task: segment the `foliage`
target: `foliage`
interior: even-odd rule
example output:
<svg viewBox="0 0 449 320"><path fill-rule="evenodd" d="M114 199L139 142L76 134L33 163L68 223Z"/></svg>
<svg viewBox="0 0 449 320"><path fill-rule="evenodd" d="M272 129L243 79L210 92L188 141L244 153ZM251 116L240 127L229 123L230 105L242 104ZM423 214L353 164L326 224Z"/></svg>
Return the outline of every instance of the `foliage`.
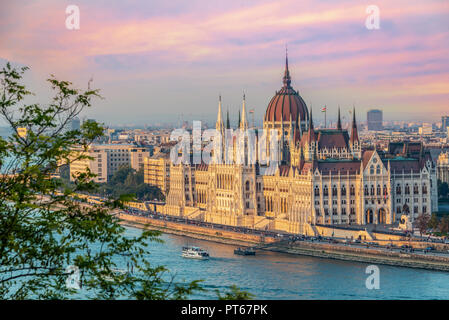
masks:
<svg viewBox="0 0 449 320"><path fill-rule="evenodd" d="M236 285L231 285L228 292L227 290L223 296L218 290L216 292L218 300L250 300L254 298L254 295L245 291L240 290Z"/></svg>
<svg viewBox="0 0 449 320"><path fill-rule="evenodd" d="M116 198L122 195L129 194L135 196L136 199L144 201L147 200L163 200L164 196L158 187L149 185L144 183L143 170L136 171L128 166L123 166L116 171L108 183L100 185L99 190L99 194L103 196L111 196Z"/></svg>
<svg viewBox="0 0 449 320"><path fill-rule="evenodd" d="M436 213L432 213L431 217L428 223L428 228L432 229L436 229L438 228L439 220L439 219Z"/></svg>
<svg viewBox="0 0 449 320"><path fill-rule="evenodd" d="M438 181L438 194L439 196L444 198L448 197L449 192L449 188L448 183L444 182Z"/></svg>
<svg viewBox="0 0 449 320"><path fill-rule="evenodd" d="M445 214L437 213L433 213L428 221L427 226L428 229L432 229L434 235L445 236L448 234L449 230L449 215Z"/></svg>
<svg viewBox="0 0 449 320"><path fill-rule="evenodd" d="M82 206L80 202L73 200L74 193L96 191L96 184L92 182L93 174L88 172L76 174L74 184L63 184L62 179L50 179L51 175L60 167L76 160L86 159L85 153L73 151L75 147L85 151L89 144L104 133L102 126L93 121L84 122L79 130L68 130L69 124L82 110L91 106L93 99L100 98L99 91L90 87L90 82L85 90L76 89L69 81L59 81L53 75L47 80L54 92L54 98L46 105L24 103L34 96L21 82L26 67L18 69L8 64L0 70L0 117L13 130L9 138L0 138L0 268L0 299L58 299L74 297L75 291L66 286L66 279L73 273L66 268L72 264L79 268L82 287L88 298L110 299L123 298L150 299L182 299L201 289L198 282L175 284L167 280L167 270L162 266L151 266L147 260L149 254L148 245L150 241L161 241L157 231L145 231L135 237L125 236L126 229L120 225L117 217L110 213L110 209L121 208L122 202L113 199L102 206ZM125 259L135 272L125 274L117 273L117 257ZM129 171L123 184L139 181L138 177L128 179ZM25 136L21 127L26 129Z"/></svg>
<svg viewBox="0 0 449 320"><path fill-rule="evenodd" d="M431 218L429 214L421 213L417 218L415 222L417 227L419 229L421 236L424 232L425 233L429 226L429 222Z"/></svg>
<svg viewBox="0 0 449 320"><path fill-rule="evenodd" d="M438 225L439 232L443 234L447 234L449 231L449 217L447 216L446 216L441 219Z"/></svg>

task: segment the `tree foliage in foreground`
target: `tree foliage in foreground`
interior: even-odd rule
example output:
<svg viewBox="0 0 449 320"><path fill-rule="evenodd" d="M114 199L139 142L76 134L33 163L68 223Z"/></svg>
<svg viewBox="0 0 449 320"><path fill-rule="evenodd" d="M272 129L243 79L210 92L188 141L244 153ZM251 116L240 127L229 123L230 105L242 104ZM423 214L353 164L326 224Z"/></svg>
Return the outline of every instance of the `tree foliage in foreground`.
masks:
<svg viewBox="0 0 449 320"><path fill-rule="evenodd" d="M164 266L152 266L148 261L149 252L148 245L150 241L160 241L158 231L145 231L135 237L125 237L125 230L114 215L109 214L110 210L121 207L120 201L111 200L103 206L84 206L70 197L76 192L96 192L96 186L92 181L93 174L89 172L77 174L75 183L66 186L61 179L52 179L51 176L60 166L86 157L84 153L73 153L73 147L77 146L85 150L92 141L103 134L103 127L92 121L85 122L79 130L68 130L71 120L92 104L92 100L99 97L99 91L88 86L85 90L76 89L69 81L60 81L52 76L47 80L54 92L54 97L47 105L25 103L34 96L22 83L22 77L27 68L13 68L9 63L0 70L0 117L13 131L9 137L0 139L0 299L58 299L75 297L76 291L65 286L67 278L72 273L66 268L72 264L79 268L82 289L88 298L111 299L121 298L142 299L183 299L202 289L199 282L175 283ZM122 259L126 260L128 266L132 266L133 272L126 274L116 271L123 266L115 264Z"/></svg>
<svg viewBox="0 0 449 320"><path fill-rule="evenodd" d="M101 196L112 196L116 198L126 194L130 194L135 196L137 200L148 201L156 199L159 200L164 200L164 196L158 187L150 185L144 183L144 177L143 170L136 171L132 168L128 166L123 166L117 170L108 182L100 185L98 191Z"/></svg>

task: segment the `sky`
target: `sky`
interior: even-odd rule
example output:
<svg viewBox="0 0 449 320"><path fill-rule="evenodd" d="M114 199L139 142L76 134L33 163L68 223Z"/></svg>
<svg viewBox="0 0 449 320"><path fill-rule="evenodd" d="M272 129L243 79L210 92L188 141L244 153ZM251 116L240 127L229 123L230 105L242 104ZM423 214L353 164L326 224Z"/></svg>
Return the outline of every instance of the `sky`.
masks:
<svg viewBox="0 0 449 320"><path fill-rule="evenodd" d="M41 103L47 101L51 94L45 81L52 73L60 80L71 80L78 88L84 88L92 77L94 87L99 88L104 99L96 101L83 115L110 124L152 124L160 122L179 123L180 119L212 121L216 118L218 95L222 96L224 113L229 109L231 121L236 123L244 91L248 109L254 109L256 122L261 122L270 98L281 88L287 45L292 85L314 111L314 119L320 120L324 115L317 111L326 104L328 120L335 118L339 104L345 121L350 119L348 111L354 104L358 120L366 122L366 111L373 108L382 109L386 120L405 120L440 121L442 115L449 115L449 0L376 0L366 1L328 0L130 0L126 1L110 0L0 0L0 66L9 61L16 65L25 65L31 68L25 80ZM67 5L78 5L80 12L80 30L67 30ZM368 5L378 5L380 29L369 30L365 25Z"/></svg>

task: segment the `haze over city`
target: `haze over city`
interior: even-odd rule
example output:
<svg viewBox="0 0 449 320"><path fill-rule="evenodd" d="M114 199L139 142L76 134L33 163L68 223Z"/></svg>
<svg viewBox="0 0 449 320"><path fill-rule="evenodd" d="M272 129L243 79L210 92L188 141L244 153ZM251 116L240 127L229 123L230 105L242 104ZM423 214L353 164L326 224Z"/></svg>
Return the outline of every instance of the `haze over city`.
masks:
<svg viewBox="0 0 449 320"><path fill-rule="evenodd" d="M95 103L95 107L84 115L112 124L149 124L157 122L179 122L180 118L215 121L218 95L222 95L224 112L229 109L233 123L241 105L242 93L246 93L248 109L255 108L255 119L261 119L269 100L280 87L284 66L285 48L287 44L292 82L307 104L316 109L317 121L321 120L320 108L327 104L329 119L336 116L337 105L342 107L343 121L349 121L348 110L355 105L362 121L368 109L377 108L383 110L385 120L413 120L438 121L448 108L449 94L449 3L445 1L377 1L380 12L380 30L368 30L365 26L367 4L350 1L238 1L214 2L201 0L189 1L134 1L123 3L119 1L75 1L80 10L80 30L68 30L65 25L67 1L48 0L44 1L16 1L3 4L0 13L0 62L10 61L17 65L27 65L32 68L26 79L33 91L40 94L48 93L43 81L52 73L60 79L71 80L81 88L93 77L93 86L100 89L105 99Z"/></svg>

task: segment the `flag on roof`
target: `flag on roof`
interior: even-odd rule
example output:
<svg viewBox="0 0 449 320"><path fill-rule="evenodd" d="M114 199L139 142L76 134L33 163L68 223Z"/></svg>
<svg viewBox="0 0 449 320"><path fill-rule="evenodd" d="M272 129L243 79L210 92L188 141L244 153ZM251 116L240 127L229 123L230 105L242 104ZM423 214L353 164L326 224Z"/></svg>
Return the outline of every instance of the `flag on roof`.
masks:
<svg viewBox="0 0 449 320"><path fill-rule="evenodd" d="M326 106L324 106L321 110L321 112L326 112Z"/></svg>

